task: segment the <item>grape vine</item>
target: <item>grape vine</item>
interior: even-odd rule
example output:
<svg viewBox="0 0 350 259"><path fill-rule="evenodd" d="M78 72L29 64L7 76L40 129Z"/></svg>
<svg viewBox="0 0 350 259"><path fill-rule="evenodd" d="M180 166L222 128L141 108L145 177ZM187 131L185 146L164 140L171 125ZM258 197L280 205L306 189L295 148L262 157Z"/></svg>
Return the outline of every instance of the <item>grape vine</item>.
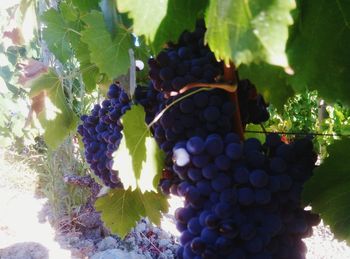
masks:
<svg viewBox="0 0 350 259"><path fill-rule="evenodd" d="M334 111L333 107L344 107L350 103L348 87L350 50L349 21L350 6L343 1L272 1L233 1L210 0L201 2L190 0L145 2L140 0L93 1L63 0L54 8L48 8L40 18L40 37L59 62L72 64L73 72L65 71L62 76L50 69L40 74L29 84L31 97L45 94L54 108L53 120L41 112L38 116L45 131L45 141L53 149L68 135L76 132L77 118L81 117L82 123L78 128L85 150L86 159L92 170L111 190L106 196L100 197L96 204L106 223L123 236L138 219L147 216L157 224L162 212L166 212L165 197L170 194L183 196L186 204L176 212L177 228L181 231L179 258L214 258L218 256L238 258L303 258L306 251L301 239L311 234L311 227L319 222L318 212L338 238L349 240L350 220L342 218L350 212L348 206L350 181L344 164L349 158L346 136L349 128L349 114ZM292 139L290 143L283 143L278 135L270 134L261 142L254 138L244 139L244 128L266 122L269 118L268 105L281 110L287 99L307 89L317 90L319 98L329 104L328 116L339 120L339 135L332 138L327 158L315 167L316 156L309 138ZM90 114L73 106L78 102L84 102L86 96L99 96L108 91L105 100L95 105ZM116 210L120 203L112 200L122 195L133 205L127 206L130 219L121 218ZM68 78L80 80L79 89L71 93L64 85ZM135 66L138 87L132 97L129 84L134 84ZM143 180L153 182L142 191ZM305 205L312 205L312 212L303 210ZM321 121L314 121L318 129L322 130ZM130 64L134 60L146 67ZM320 186L328 190L327 195L323 194ZM337 185L343 194L337 195ZM154 203L155 199L161 201L159 206Z"/></svg>
<svg viewBox="0 0 350 259"><path fill-rule="evenodd" d="M296 141L292 144L284 144L277 134L269 134L263 146L257 139L251 138L242 142L241 137L234 132L237 127L243 127L249 123L257 124L266 121L269 117L263 97L257 93L256 88L247 80L240 80L236 89L238 96L237 100L230 98L230 93L222 89L208 88L201 91L190 89L185 92L181 91L189 84L195 83L209 84L223 82L225 78L223 64L215 60L209 48L204 46L203 39L205 29L202 22L198 22L195 32L183 32L177 44L172 43L155 58L149 59L151 81L148 86L137 88L135 102L141 104L145 110L145 122L150 125L151 132L161 150L166 153L165 164L159 184L161 191L166 195L171 194L185 197L184 206L175 212L176 226L181 233L179 240L181 246L177 252L177 258L217 258L221 256L237 258L305 258L305 246L301 239L312 235L312 227L320 222L318 215L305 211L301 205L301 193L303 184L312 174L316 158L311 140L305 138ZM130 99L122 89L115 85L111 85L107 94L109 98L94 107L90 116L82 116L83 124L78 128L86 148L86 158L96 175L100 177L105 184L113 188L123 188L117 172L113 167L113 153L120 144L122 127L120 119L130 107ZM234 120L235 109L239 109L241 121Z"/></svg>

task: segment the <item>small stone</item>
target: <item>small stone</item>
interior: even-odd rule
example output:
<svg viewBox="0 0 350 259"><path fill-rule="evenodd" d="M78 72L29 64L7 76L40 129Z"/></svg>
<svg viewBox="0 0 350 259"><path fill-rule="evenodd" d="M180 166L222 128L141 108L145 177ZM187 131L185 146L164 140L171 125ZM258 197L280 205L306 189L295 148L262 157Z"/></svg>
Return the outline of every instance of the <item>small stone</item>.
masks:
<svg viewBox="0 0 350 259"><path fill-rule="evenodd" d="M159 246L161 247L165 247L169 244L169 240L163 239L162 238L159 242Z"/></svg>
<svg viewBox="0 0 350 259"><path fill-rule="evenodd" d="M103 240L98 243L97 248L98 251L104 251L108 249L112 249L117 247L118 245L118 241L112 237L109 236L109 237L104 238Z"/></svg>
<svg viewBox="0 0 350 259"><path fill-rule="evenodd" d="M142 223L139 223L136 227L136 231L139 232L144 232L146 229L146 223L140 222Z"/></svg>
<svg viewBox="0 0 350 259"><path fill-rule="evenodd" d="M125 252L119 249L110 249L102 252L99 252L90 257L90 259L143 259L144 257L134 252Z"/></svg>

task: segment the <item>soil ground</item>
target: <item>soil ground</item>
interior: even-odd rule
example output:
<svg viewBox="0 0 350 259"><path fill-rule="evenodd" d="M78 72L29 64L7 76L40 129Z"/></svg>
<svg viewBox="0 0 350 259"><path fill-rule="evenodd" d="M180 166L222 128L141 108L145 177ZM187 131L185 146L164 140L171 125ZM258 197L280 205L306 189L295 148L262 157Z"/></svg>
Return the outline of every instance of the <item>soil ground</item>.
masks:
<svg viewBox="0 0 350 259"><path fill-rule="evenodd" d="M78 257L67 246L61 247L64 236L57 235L57 231L51 226L47 218L49 206L46 199L36 195L36 185L37 177L36 172L29 170L26 166L19 163L10 163L4 160L2 155L0 155L0 259L53 259L86 258L86 256ZM314 229L314 236L305 240L308 248L307 259L345 259L350 258L350 248L343 242L338 242L334 237L330 230L321 223L319 226ZM164 230L178 234L171 222L165 218L163 222L169 227ZM62 237L57 242L57 236ZM178 203L178 199L174 204Z"/></svg>

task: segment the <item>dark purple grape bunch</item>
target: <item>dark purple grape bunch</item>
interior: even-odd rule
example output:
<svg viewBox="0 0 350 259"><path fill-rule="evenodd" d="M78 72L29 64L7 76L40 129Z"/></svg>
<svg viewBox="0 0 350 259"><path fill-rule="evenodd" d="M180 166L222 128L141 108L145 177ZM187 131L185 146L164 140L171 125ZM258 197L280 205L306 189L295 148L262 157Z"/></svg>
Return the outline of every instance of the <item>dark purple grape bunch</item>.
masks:
<svg viewBox="0 0 350 259"><path fill-rule="evenodd" d="M112 84L109 88L106 99L100 104L96 104L89 115L85 115L81 116L82 124L78 126L78 133L82 136L82 140L85 148L85 158L95 175L99 177L105 185L113 188L122 187L120 180L118 176L118 172L112 169L113 161L112 154L116 151L119 146L122 136L121 132L123 128L120 121L121 116L128 110L129 110L131 105L129 97L125 91L118 84Z"/></svg>
<svg viewBox="0 0 350 259"><path fill-rule="evenodd" d="M208 91L202 91L186 98L180 102L174 105L163 114L159 120L152 126L153 134L158 144L170 159L166 159L166 167L168 175L172 173L173 177L162 179L160 183L161 190L168 195L170 191L176 195L176 185L179 181L178 177L173 171L173 162L171 158L173 154L173 148L176 143L180 141L184 141L192 137L197 136L204 138L208 135L215 133L223 136L232 131L234 126L232 118L234 110L234 106L226 92L219 89ZM173 102L173 98L169 98L164 103ZM161 104L158 111L160 111L164 108Z"/></svg>
<svg viewBox="0 0 350 259"><path fill-rule="evenodd" d="M305 258L305 246L301 239L311 235L313 226L318 224L320 217L303 209L300 203L302 186L306 179L311 176L315 161L315 155L309 140L301 139L290 145L283 144L277 135L269 135L266 142L263 146L257 139L249 139L241 143L236 134L230 133L223 138L219 135L213 133L205 138L195 136L187 140L176 143L173 149L173 170L181 180L177 188L177 194L185 198L184 207L177 210L175 214L178 229L181 233L180 240L181 246L177 253L178 258L284 258L288 259Z"/></svg>
<svg viewBox="0 0 350 259"><path fill-rule="evenodd" d="M195 31L191 32L186 31L181 35L178 44L169 43L167 48L158 54L155 58L151 58L148 63L150 67L149 75L156 90L164 92L177 92L189 83L214 83L219 76L223 74L222 67L222 62L218 62L213 54L208 47L204 45L203 36L204 38L205 29L204 22L202 21L197 23Z"/></svg>
<svg viewBox="0 0 350 259"><path fill-rule="evenodd" d="M257 124L264 122L268 120L270 116L266 106L268 106L265 101L261 94L258 94L256 88L248 79L238 81L238 96L242 123L244 126L250 123Z"/></svg>
<svg viewBox="0 0 350 259"><path fill-rule="evenodd" d="M161 105L164 101L164 95L160 93L153 87L153 83L150 81L148 85L149 86L138 86L135 91L135 102L138 104L142 105L144 109L146 114L145 121L148 124L150 124L158 112Z"/></svg>

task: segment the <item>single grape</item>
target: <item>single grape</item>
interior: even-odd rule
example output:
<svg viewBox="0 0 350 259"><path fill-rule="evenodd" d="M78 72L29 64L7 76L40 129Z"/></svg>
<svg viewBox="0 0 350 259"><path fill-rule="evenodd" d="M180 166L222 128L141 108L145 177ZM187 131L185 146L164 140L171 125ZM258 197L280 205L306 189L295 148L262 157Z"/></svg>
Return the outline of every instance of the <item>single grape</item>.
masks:
<svg viewBox="0 0 350 259"><path fill-rule="evenodd" d="M187 165L190 161L190 157L186 150L187 149L181 148L177 148L173 153L173 159L175 164L182 167Z"/></svg>
<svg viewBox="0 0 350 259"><path fill-rule="evenodd" d="M190 154L197 155L203 152L205 145L204 146L204 141L199 137L193 137L189 139L186 144L186 148Z"/></svg>
<svg viewBox="0 0 350 259"><path fill-rule="evenodd" d="M249 178L250 183L255 187L259 187L260 188L265 186L268 184L269 178L268 174L265 171L257 169L258 170L254 170L250 173Z"/></svg>
<svg viewBox="0 0 350 259"><path fill-rule="evenodd" d="M204 92L200 92L200 93L195 94L193 98L194 100L195 105L199 108L203 108L206 107L209 101L209 98L208 94Z"/></svg>
<svg viewBox="0 0 350 259"><path fill-rule="evenodd" d="M231 189L226 189L221 192L220 195L220 201L224 203L230 204L232 205L236 203L237 199L237 190L233 188L229 188Z"/></svg>
<svg viewBox="0 0 350 259"><path fill-rule="evenodd" d="M206 121L211 122L213 122L219 119L220 115L220 112L218 108L214 106L210 106L205 109L203 114Z"/></svg>
<svg viewBox="0 0 350 259"><path fill-rule="evenodd" d="M263 242L260 237L257 236L251 239L246 241L245 244L245 248L247 252L252 253L256 253L260 252L263 248Z"/></svg>
<svg viewBox="0 0 350 259"><path fill-rule="evenodd" d="M204 178L209 179L213 179L217 177L218 173L218 169L215 165L216 164L211 164L206 165L203 169L202 167L202 174Z"/></svg>
<svg viewBox="0 0 350 259"><path fill-rule="evenodd" d="M213 213L211 213L211 212L207 210L203 210L200 214L199 217L199 221L200 223L203 227L206 226L206 222L205 221L207 216Z"/></svg>
<svg viewBox="0 0 350 259"><path fill-rule="evenodd" d="M192 157L192 163L198 168L204 168L210 161L210 157L207 155L203 154L201 155L196 155Z"/></svg>
<svg viewBox="0 0 350 259"><path fill-rule="evenodd" d="M194 213L193 209L189 208L178 208L175 212L175 218L180 222L185 224L186 223L193 217Z"/></svg>
<svg viewBox="0 0 350 259"><path fill-rule="evenodd" d="M219 231L220 232L222 236L232 239L236 237L238 235L239 231L238 227L232 219L231 219L220 222Z"/></svg>
<svg viewBox="0 0 350 259"><path fill-rule="evenodd" d="M218 192L221 192L227 188L231 185L231 178L225 174L221 173L214 179L212 181L211 185L214 190Z"/></svg>
<svg viewBox="0 0 350 259"><path fill-rule="evenodd" d="M200 182L198 181L202 180L202 174L200 169L193 168L189 168L188 171L188 176L191 180L195 182Z"/></svg>
<svg viewBox="0 0 350 259"><path fill-rule="evenodd" d="M232 213L231 206L229 204L221 202L219 202L215 207L215 209L214 210L216 215L220 218L224 219L228 218L231 214Z"/></svg>
<svg viewBox="0 0 350 259"><path fill-rule="evenodd" d="M248 206L246 205L251 205L254 201L255 200L255 196L254 192L251 188L243 187L238 189L238 202L243 205Z"/></svg>
<svg viewBox="0 0 350 259"><path fill-rule="evenodd" d="M236 168L234 172L234 179L237 183L241 184L248 183L249 181L249 176L250 174L249 170L245 167L241 166L237 168Z"/></svg>
<svg viewBox="0 0 350 259"><path fill-rule="evenodd" d="M165 81L165 80L169 80L173 79L174 75L174 71L169 67L165 67L163 68L159 71L159 75L161 79Z"/></svg>
<svg viewBox="0 0 350 259"><path fill-rule="evenodd" d="M227 145L225 151L226 156L227 156L232 159L236 160L240 158L241 157L243 152L242 147L240 144L235 143L231 143Z"/></svg>
<svg viewBox="0 0 350 259"><path fill-rule="evenodd" d="M200 192L195 187L191 186L189 187L188 187L185 193L185 196L186 200L192 203L195 203L198 199L199 201L200 196Z"/></svg>
<svg viewBox="0 0 350 259"><path fill-rule="evenodd" d="M240 234L239 234L241 239L244 240L248 240L252 239L255 235L256 234L256 230L255 226L251 223L247 223L240 226Z"/></svg>
<svg viewBox="0 0 350 259"><path fill-rule="evenodd" d="M205 142L205 150L208 151L206 152L212 156L216 156L222 153L224 146L224 144L220 136L216 134L213 134L208 136Z"/></svg>
<svg viewBox="0 0 350 259"><path fill-rule="evenodd" d="M220 220L218 216L214 214L208 214L205 219L205 225L210 229L216 229L218 226L220 222Z"/></svg>
<svg viewBox="0 0 350 259"><path fill-rule="evenodd" d="M187 98L185 99L181 102L179 107L180 107L181 112L186 113L186 114L189 113L189 114L193 113L193 112L195 108L194 104L192 100L193 99Z"/></svg>
<svg viewBox="0 0 350 259"><path fill-rule="evenodd" d="M198 235L201 231L202 230L202 226L200 225L199 218L197 217L192 218L189 222L188 221L187 228L190 233L194 235Z"/></svg>
<svg viewBox="0 0 350 259"><path fill-rule="evenodd" d="M215 158L215 164L218 169L223 170L228 170L230 168L231 164L231 160L225 155L220 155Z"/></svg>
<svg viewBox="0 0 350 259"><path fill-rule="evenodd" d="M191 245L192 251L196 254L200 255L206 248L206 243L199 237L194 238L191 242Z"/></svg>
<svg viewBox="0 0 350 259"><path fill-rule="evenodd" d="M219 237L216 241L215 245L218 250L220 254L227 255L232 249L232 243L230 239L223 237Z"/></svg>
<svg viewBox="0 0 350 259"><path fill-rule="evenodd" d="M257 189L259 190L255 190L255 203L263 205L269 203L271 200L271 192L267 189Z"/></svg>
<svg viewBox="0 0 350 259"><path fill-rule="evenodd" d="M203 241L208 244L214 244L218 236L218 233L214 230L210 229L206 227L204 227L201 232L201 234L200 236Z"/></svg>
<svg viewBox="0 0 350 259"><path fill-rule="evenodd" d="M202 180L196 183L196 185L197 189L202 196L209 196L212 192L213 190L211 186L211 182L204 180Z"/></svg>

